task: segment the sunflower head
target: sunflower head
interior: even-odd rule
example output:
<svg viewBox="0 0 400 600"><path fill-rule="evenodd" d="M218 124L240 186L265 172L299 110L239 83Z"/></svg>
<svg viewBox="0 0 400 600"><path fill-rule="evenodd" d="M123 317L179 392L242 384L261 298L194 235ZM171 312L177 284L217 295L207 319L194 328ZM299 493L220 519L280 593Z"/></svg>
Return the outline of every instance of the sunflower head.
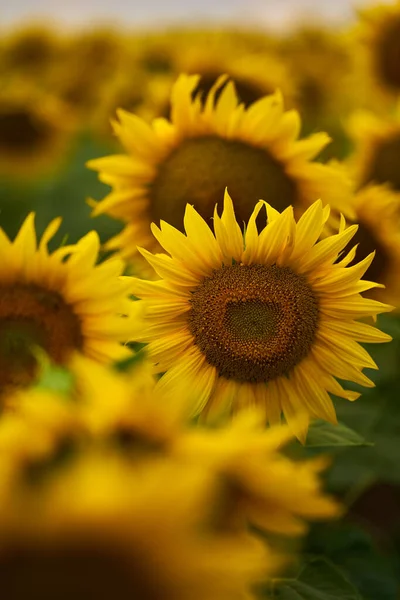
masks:
<svg viewBox="0 0 400 600"><path fill-rule="evenodd" d="M396 192L400 191L400 172L398 168L400 157L400 103L396 111L390 116L379 116L369 111L359 110L353 113L348 120L347 128L355 146L353 155L349 159L349 164L354 174L356 182L360 187L371 183L380 184L387 184Z"/></svg>
<svg viewBox="0 0 400 600"><path fill-rule="evenodd" d="M368 57L369 66L371 73L378 85L387 91L392 94L398 94L400 87L400 4L397 2L391 5L386 4L373 7L360 12L360 22L358 28L358 36Z"/></svg>
<svg viewBox="0 0 400 600"><path fill-rule="evenodd" d="M194 412L232 409L254 403L263 406L270 422L279 421L282 411L300 439L305 439L307 424L297 427L295 417L300 413L336 422L335 412L328 391L353 401L359 394L344 390L335 377L367 385L374 385L362 372L363 367L377 367L357 341L388 341L390 337L363 323L358 323L357 319L392 309L386 305L362 297L360 293L379 285L359 279L371 264L373 253L352 267L347 266L354 258L354 248L342 258L340 254L355 234L357 226L345 228L343 221L339 232L316 243L329 216L329 208L316 201L296 223L291 206L280 213L267 204L268 224L258 233L256 222L265 203L260 200L249 219L244 236L235 218L231 198L226 194L222 218L214 211L214 234L193 207L187 205L184 221L186 235L162 221L160 227L152 226L153 234L168 254L154 255L142 248L141 252L163 282L143 282L134 279L133 293L144 300L145 314L140 341L148 342L148 351L159 372L166 372L157 386L173 395L183 385L193 390Z"/></svg>
<svg viewBox="0 0 400 600"><path fill-rule="evenodd" d="M2 44L2 51L0 61L0 70L8 75L12 75L16 73L28 75L33 75L36 77L42 77L58 58L61 50L61 44L59 39L55 32L54 27L49 27L37 24L33 24L18 29L6 36Z"/></svg>
<svg viewBox="0 0 400 600"><path fill-rule="evenodd" d="M69 462L35 485L14 486L14 501L2 501L0 507L2 538L0 544L0 568L3 592L16 600L22 600L28 594L48 600L54 598L83 600L89 596L104 600L111 596L119 600L138 598L145 600L184 600L189 594L192 599L228 600L235 594L239 600L253 598L251 587L261 579L269 568L269 554L259 541L250 537L246 539L215 533L207 527L204 517L209 499L210 480L205 471L194 466L189 470L183 465L169 463L146 465L146 469L138 470L116 455L92 452Z"/></svg>
<svg viewBox="0 0 400 600"><path fill-rule="evenodd" d="M36 176L48 171L61 161L67 151L74 127L73 121L65 106L57 99L25 81L15 80L12 84L3 88L0 92L0 174L7 176L16 176L23 175Z"/></svg>
<svg viewBox="0 0 400 600"><path fill-rule="evenodd" d="M126 222L126 226L122 233L110 242L109 247L119 247L123 255L130 259L136 255L136 244L148 246L150 222L162 219L180 229L186 203L193 204L205 220L212 219L214 206L218 202L227 186L235 198L237 215L240 222L248 220L258 199L264 197L275 209L282 210L292 204L299 215L320 196L339 210L347 211L350 182L344 170L336 165L324 165L311 161L330 140L326 134L315 134L306 139L298 140L301 121L296 111L284 111L282 95L278 92L263 98L246 109L237 96L233 82L227 83L226 76L220 77L203 103L201 92L193 98L193 93L199 85L200 76L181 75L172 90L171 120L157 119L150 125L137 117L124 111L118 111L119 120L114 122L114 131L126 148L127 154L112 156L90 161L88 166L99 171L101 180L113 187L112 192L95 207L94 214L105 212Z"/></svg>
<svg viewBox="0 0 400 600"><path fill-rule="evenodd" d="M37 244L33 213L27 217L13 243L0 228L0 246L4 265L0 281L0 394L7 388L27 384L35 378L38 367L37 352L45 351L55 363L65 364L73 352L77 351L104 362L115 360L129 352L121 347L119 342L124 341L124 326L128 328L133 325L130 319L132 305L128 299L128 284L119 278L124 267L122 261L110 259L97 266L95 265L99 249L99 238L93 231L76 244L62 247L51 254L48 249L48 243L58 230L61 220L57 219L50 224Z"/></svg>

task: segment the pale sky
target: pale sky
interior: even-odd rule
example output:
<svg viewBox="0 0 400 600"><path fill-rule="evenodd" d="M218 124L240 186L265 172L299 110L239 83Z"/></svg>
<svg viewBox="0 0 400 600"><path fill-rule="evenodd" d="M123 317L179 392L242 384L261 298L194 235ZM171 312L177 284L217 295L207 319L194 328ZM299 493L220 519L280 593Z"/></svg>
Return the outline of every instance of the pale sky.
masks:
<svg viewBox="0 0 400 600"><path fill-rule="evenodd" d="M372 3L377 4L380 0L334 0L65 0L0 0L0 27L18 24L31 19L39 21L50 19L61 25L71 26L104 23L141 27L160 26L174 24L211 24L222 23L256 24L261 27L283 28L302 21L308 22L312 19L333 24L349 21L354 17L354 7ZM386 0L389 4L394 1Z"/></svg>

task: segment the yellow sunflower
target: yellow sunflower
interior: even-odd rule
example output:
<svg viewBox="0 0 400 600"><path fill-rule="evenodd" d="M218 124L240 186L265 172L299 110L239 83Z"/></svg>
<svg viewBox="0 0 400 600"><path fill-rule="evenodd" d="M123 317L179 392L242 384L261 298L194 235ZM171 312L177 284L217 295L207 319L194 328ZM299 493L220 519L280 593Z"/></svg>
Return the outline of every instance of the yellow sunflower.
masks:
<svg viewBox="0 0 400 600"><path fill-rule="evenodd" d="M60 39L54 27L35 23L11 30L7 35L2 36L2 45L0 57L0 73L5 77L12 76L17 73L42 79L59 57L61 49L61 44Z"/></svg>
<svg viewBox="0 0 400 600"><path fill-rule="evenodd" d="M358 25L357 36L361 43L365 54L369 72L376 85L393 98L400 92L400 2L396 0L395 4L382 4L360 11L360 21Z"/></svg>
<svg viewBox="0 0 400 600"><path fill-rule="evenodd" d="M128 338L136 305L128 300L129 279L125 282L119 277L124 268L122 261L115 258L109 259L96 266L100 243L97 233L91 231L76 244L62 247L50 253L47 246L60 226L61 219L52 220L37 245L34 221L34 214L29 214L14 241L10 241L2 229L0 229L0 250L3 264L0 280L0 394L10 387L29 384L35 377L38 369L37 347L42 348L54 362L62 364L66 362L73 351L78 351L101 362L109 362L130 354L120 343Z"/></svg>
<svg viewBox="0 0 400 600"><path fill-rule="evenodd" d="M32 473L37 475L59 472L65 465L62 459L75 458L81 453L113 454L127 460L137 472L151 471L155 464L169 463L189 473L202 470L209 478L209 497L202 510L213 530L241 537L247 535L249 523L265 531L292 537L304 534L307 528L307 521L337 517L340 511L337 503L322 492L319 474L326 465L326 460L294 460L283 456L282 448L292 437L288 427L265 428L262 410L243 410L231 420L211 429L200 424L188 423L184 398L160 396L146 366L142 363L129 374L118 374L81 356L76 356L71 369L78 381L70 402L59 394L40 389L20 390L12 395L13 412L8 412L0 422L0 449L3 459L0 475L0 508L7 496L15 498L17 485ZM272 556L278 553L274 541L268 543Z"/></svg>
<svg viewBox="0 0 400 600"><path fill-rule="evenodd" d="M0 175L8 177L25 176L38 176L50 170L60 163L66 157L74 128L74 123L65 106L57 98L44 92L37 86L18 79L11 82L0 90Z"/></svg>
<svg viewBox="0 0 400 600"><path fill-rule="evenodd" d="M142 600L232 600L250 600L255 598L251 588L268 575L274 562L265 546L252 535L240 536L213 530L209 524L210 491L213 487L207 472L202 469L187 469L172 463L156 463L140 471L113 454L90 453L55 471L51 477L36 477L32 486L27 477L7 500L0 503L0 572L2 580L2 592L5 597L20 600L28 596L41 599L82 600L88 598L124 600L135 598Z"/></svg>
<svg viewBox="0 0 400 600"><path fill-rule="evenodd" d="M352 114L348 121L348 131L355 145L354 152L349 158L349 166L353 173L357 186L364 186L370 183L383 184L389 184L393 190L400 192L400 170L398 166L400 159L400 103L395 113L391 115L379 116L369 111L360 110Z"/></svg>
<svg viewBox="0 0 400 600"><path fill-rule="evenodd" d="M237 215L240 222L248 220L258 198L264 198L275 208L281 210L292 204L299 215L313 202L320 197L337 209L345 211L349 204L350 182L344 170L337 165L325 165L311 161L330 140L323 132L298 141L300 118L296 111L284 112L282 96L279 92L261 99L247 109L238 101L233 82L225 84L226 77L220 78L209 94L204 107L199 93L194 100L191 96L199 83L199 76L181 75L172 90L171 120L157 119L150 125L134 115L118 110L119 121L113 123L114 131L127 150L127 154L115 155L89 161L88 166L100 172L100 179L113 187L112 192L95 206L93 215L105 213L125 221L126 225L121 233L108 242L108 248L119 248L124 258L131 259L137 255L136 245L151 246L150 221L163 219L180 229L186 203L193 203L204 219L210 219L215 205L227 185L235 198ZM216 96L224 86L217 100Z"/></svg>
<svg viewBox="0 0 400 600"><path fill-rule="evenodd" d="M398 309L400 306L400 193L396 193L384 185L369 185L356 192L353 201L353 206L356 213L356 222L360 225L352 241L353 244L358 244L357 255L357 260L364 259L372 252L376 252L374 260L365 273L366 278L384 285L384 288L377 288L366 293L366 295L377 298L395 305Z"/></svg>
<svg viewBox="0 0 400 600"><path fill-rule="evenodd" d="M179 394L182 385L193 398L193 412L211 411L228 406L236 407L254 403L262 405L270 423L278 421L282 412L298 437L303 441L307 431L307 422L298 427L296 416L301 412L336 423L335 411L328 392L354 401L360 394L343 389L335 377L372 387L374 383L362 372L363 367L378 368L368 354L357 342L384 342L392 338L357 319L391 310L389 306L362 297L359 293L379 285L359 279L371 264L373 253L354 266L346 267L355 257L355 248L338 261L340 254L358 229L354 225L316 243L329 216L329 208L318 201L307 210L296 224L291 206L280 213L267 204L268 224L258 235L256 221L265 202L259 201L250 218L244 236L236 220L231 199L226 193L222 218L214 211L214 236L207 224L191 205L187 205L184 219L185 235L162 220L160 229L153 223L151 231L168 254L152 254L143 248L139 250L162 280L151 282L134 279L132 292L144 301L145 315L142 334L136 339L148 343L148 351L158 373L166 372L157 385L171 395Z"/></svg>

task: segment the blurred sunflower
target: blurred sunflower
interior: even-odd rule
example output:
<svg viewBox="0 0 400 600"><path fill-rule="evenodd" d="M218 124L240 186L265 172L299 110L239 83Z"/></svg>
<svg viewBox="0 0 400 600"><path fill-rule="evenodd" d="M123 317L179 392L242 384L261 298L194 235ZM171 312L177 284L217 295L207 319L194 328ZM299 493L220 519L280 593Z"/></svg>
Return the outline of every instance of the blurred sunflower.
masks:
<svg viewBox="0 0 400 600"><path fill-rule="evenodd" d="M348 121L348 131L355 145L354 152L349 158L349 166L353 173L357 186L364 186L370 183L387 184L395 191L400 192L400 103L395 114L388 116L381 117L371 112L359 110L352 114Z"/></svg>
<svg viewBox="0 0 400 600"><path fill-rule="evenodd" d="M393 96L400 92L400 2L397 1L393 4L382 4L359 11L360 19L358 27L358 36L366 53L370 71L378 86Z"/></svg>
<svg viewBox="0 0 400 600"><path fill-rule="evenodd" d="M282 96L278 93L265 97L246 109L238 100L233 83L220 78L209 94L204 106L199 93L192 99L201 77L182 75L173 87L171 121L156 119L151 126L135 115L118 110L119 121L113 122L114 131L127 150L127 154L106 157L89 161L88 166L100 172L99 179L113 188L110 194L94 206L93 215L105 213L125 221L126 225L122 232L107 243L109 249L119 248L123 257L131 259L137 256L136 244L156 247L150 235L150 222L163 219L180 229L186 203L194 204L203 218L210 219L215 205L227 185L235 198L238 221L247 221L258 198L264 198L275 208L281 210L292 204L299 215L313 202L320 197L340 211L349 206L350 182L344 170L337 165L324 165L311 161L330 140L325 133L315 134L306 139L298 140L301 121L296 111L284 112ZM217 103L214 99L224 85Z"/></svg>
<svg viewBox="0 0 400 600"><path fill-rule="evenodd" d="M97 233L91 231L76 244L62 247L50 253L47 245L59 228L62 219L52 220L37 245L33 213L27 217L14 241L10 241L2 229L0 229L0 247L3 267L0 279L0 394L12 387L29 384L36 377L38 369L37 348L42 348L55 363L65 364L73 351L78 351L101 362L109 362L129 355L129 351L121 346L132 326L131 316L136 308L128 299L129 280L124 282L119 277L124 268L123 262L113 257L96 266L100 243Z"/></svg>
<svg viewBox="0 0 400 600"><path fill-rule="evenodd" d="M3 35L0 57L0 72L5 79L17 75L15 74L35 77L36 79L43 80L47 72L57 61L60 55L61 49L61 40L54 27L46 26L39 24L33 24L18 28L7 35Z"/></svg>
<svg viewBox="0 0 400 600"><path fill-rule="evenodd" d="M193 97L199 93L203 103L221 75L225 74L234 82L238 99L247 107L267 95L274 93L277 89L281 91L287 105L292 104L294 92L292 81L286 69L285 64L270 52L247 52L235 38L214 38L202 40L187 46L184 51L177 52L175 68L175 73L177 77L180 73L199 74L200 78L196 87L192 92ZM226 82L219 87L214 99L217 100Z"/></svg>
<svg viewBox="0 0 400 600"><path fill-rule="evenodd" d="M78 378L73 403L64 402L57 394L38 389L19 391L12 403L15 409L0 421L0 450L5 453L2 488L11 490L23 473L29 473L36 464L36 473L51 468L57 470L63 466L58 460L65 449L85 450L89 447L115 452L129 460L136 470L151 469L153 464L168 461L190 471L202 469L210 475L209 518L213 530L228 532L239 536L247 531L249 523L269 532L293 536L304 534L307 528L306 521L331 518L339 515L338 505L322 491L319 473L327 465L325 460L294 460L283 456L282 447L293 438L287 426L266 430L262 410L242 410L230 421L211 428L187 422L187 403L185 398L159 396L147 367L136 365L131 373L122 375L77 355L72 366L72 372ZM275 555L276 549L271 539L269 545ZM25 436L29 426L33 436Z"/></svg>
<svg viewBox="0 0 400 600"><path fill-rule="evenodd" d="M113 30L99 28L66 37L63 41L63 50L61 59L49 75L47 84L50 88L70 109L72 113L82 118L81 125L82 129L87 129L92 117L92 111L97 109L103 95L107 93L107 87L114 78L116 72L120 72L125 64L126 56L124 37Z"/></svg>
<svg viewBox="0 0 400 600"><path fill-rule="evenodd" d="M115 456L102 453L90 454L30 486L26 484L14 492L14 500L0 504L0 569L3 593L14 600L22 600L27 594L33 599L84 600L88 598L124 600L135 598L143 600L204 600L242 600L255 598L250 588L269 574L271 566L267 549L253 536L234 536L228 533L214 532L207 522L212 481L208 473L201 469L188 470L176 464L156 463L139 471Z"/></svg>
<svg viewBox="0 0 400 600"><path fill-rule="evenodd" d="M392 339L375 328L355 320L390 310L389 306L362 297L360 293L379 285L360 279L371 263L373 253L354 266L345 268L355 257L355 247L338 262L338 258L357 230L356 225L316 243L330 214L319 200L307 210L296 224L292 206L280 213L267 204L268 224L258 235L256 220L264 203L260 201L253 211L244 235L236 221L231 199L226 193L222 218L214 211L214 236L206 223L191 205L187 205L184 219L185 235L162 220L160 229L153 223L152 231L159 243L170 254L152 254L143 248L139 250L162 280L153 282L134 279L132 292L144 301L144 319L142 332L137 339L148 343L147 349L158 373L165 373L156 386L168 395L179 395L182 385L188 394L192 390L194 414L220 407L235 407L254 403L263 406L270 423L280 420L281 411L300 440L305 440L308 422L299 425L297 418L299 413L336 423L335 411L328 392L350 400L356 399L360 394L342 389L334 377L372 387L374 383L361 372L365 367L378 368L368 354L357 342L383 342Z"/></svg>
<svg viewBox="0 0 400 600"><path fill-rule="evenodd" d="M215 521L219 528L241 531L249 524L269 533L296 536L305 534L308 528L307 522L338 517L341 511L338 504L331 498L325 495L321 487L320 474L327 466L326 458L320 457L316 460L299 461L285 457L281 448L293 438L288 427L279 426L267 429L260 410L241 410L227 426L214 428L198 427L188 429L175 438L172 450L173 455L189 465L202 466L216 473L221 490L220 510L215 516ZM274 543L270 541L270 547L274 548Z"/></svg>
<svg viewBox="0 0 400 600"><path fill-rule="evenodd" d="M8 177L24 176L33 177L39 176L60 164L66 157L74 127L73 121L65 106L53 96L42 91L36 86L20 80L14 80L7 86L3 87L0 91L0 175Z"/></svg>
<svg viewBox="0 0 400 600"><path fill-rule="evenodd" d="M377 288L364 293L369 296L375 297L400 307L400 281L399 277L400 267L400 194L392 191L386 185L369 185L358 191L353 200L353 206L356 213L356 221L359 225L356 233L352 240L352 244L358 244L356 256L359 261L366 258L371 252L375 252L375 257L365 274L366 278L384 285L384 288Z"/></svg>

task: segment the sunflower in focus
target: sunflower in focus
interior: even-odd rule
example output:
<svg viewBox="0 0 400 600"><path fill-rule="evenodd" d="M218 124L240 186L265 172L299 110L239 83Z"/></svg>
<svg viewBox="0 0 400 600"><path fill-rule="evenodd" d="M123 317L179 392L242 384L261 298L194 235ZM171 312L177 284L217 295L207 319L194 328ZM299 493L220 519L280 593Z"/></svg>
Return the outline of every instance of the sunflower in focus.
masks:
<svg viewBox="0 0 400 600"><path fill-rule="evenodd" d="M57 98L42 91L36 86L23 81L16 80L1 89L0 94L0 175L10 177L25 176L34 177L49 171L65 159L65 155L68 150L74 126L73 121L65 106Z"/></svg>
<svg viewBox="0 0 400 600"><path fill-rule="evenodd" d="M48 245L60 226L61 219L55 219L48 226L37 245L33 213L27 217L14 241L10 241L2 229L0 229L0 247L3 267L0 277L0 395L9 389L30 384L38 374L40 349L44 350L53 362L60 364L67 363L72 353L78 351L100 362L110 362L131 354L121 346L132 327L135 306L129 300L129 281L123 281L120 277L125 265L119 259L111 258L96 266L100 243L97 233L91 231L76 244L61 247L50 254Z"/></svg>
<svg viewBox="0 0 400 600"><path fill-rule="evenodd" d="M357 253L357 260L366 258L371 252L375 252L375 257L365 274L366 278L384 285L384 288L378 288L367 291L366 295L383 300L398 307L400 306L400 282L399 278L400 266L400 193L395 193L387 185L368 185L357 192L354 197L353 202L358 229L352 240L352 244L358 244Z"/></svg>
<svg viewBox="0 0 400 600"><path fill-rule="evenodd" d="M126 222L124 230L108 242L107 247L111 249L119 248L124 259L133 260L137 255L136 245L157 248L150 234L150 223L162 219L180 229L186 203L193 204L205 220L212 218L214 206L222 196L227 185L235 199L237 216L240 222L248 220L258 199L264 198L279 211L292 204L297 214L301 214L309 205L321 196L339 212L349 206L350 182L346 172L338 165L325 165L311 161L330 140L323 132L298 141L300 118L296 111L284 112L282 96L278 92L260 100L246 109L238 100L233 83L222 77L213 87L204 105L200 92L193 100L193 93L198 86L201 77L181 75L172 90L171 120L157 119L150 125L134 115L123 111L118 111L119 121L113 121L114 131L128 153L88 161L88 166L98 171L100 179L112 187L111 193L95 205L93 215L105 213Z"/></svg>
<svg viewBox="0 0 400 600"><path fill-rule="evenodd" d="M360 110L352 114L348 121L348 131L355 145L354 152L349 158L349 166L354 175L356 183L360 187L371 183L380 184L388 184L395 192L400 192L400 171L399 167L400 157L400 103L396 112L392 115L381 117L369 111Z"/></svg>
<svg viewBox="0 0 400 600"><path fill-rule="evenodd" d="M376 85L393 97L400 92L400 2L396 0L395 4L382 4L360 11L360 22L358 28L358 35L365 53L371 76L375 79Z"/></svg>
<svg viewBox="0 0 400 600"><path fill-rule="evenodd" d="M309 417L321 418L336 424L335 410L328 392L350 400L356 399L360 394L346 390L337 382L336 377L373 388L373 383L361 370L378 367L358 342L385 342L392 338L369 325L356 320L390 310L390 306L362 297L360 293L379 285L360 279L372 262L373 253L352 267L347 266L355 257L355 247L343 257L341 253L358 229L355 225L345 229L316 243L329 216L329 208L316 201L295 223L292 206L280 213L267 204L268 224L258 234L256 221L265 202L259 201L251 216L244 235L236 221L231 199L226 193L222 218L214 211L214 236L200 214L187 204L184 220L186 235L162 220L160 228L152 224L152 233L168 254L152 254L144 249L139 250L162 280L151 282L134 279L132 292L144 301L144 320L142 333L137 340L149 343L147 349L157 372L164 373L157 386L167 394L179 394L181 384L193 398L192 413L210 413L255 404L262 406L270 423L279 422L281 411L299 439L305 440ZM307 418L299 424L296 416L304 412Z"/></svg>

